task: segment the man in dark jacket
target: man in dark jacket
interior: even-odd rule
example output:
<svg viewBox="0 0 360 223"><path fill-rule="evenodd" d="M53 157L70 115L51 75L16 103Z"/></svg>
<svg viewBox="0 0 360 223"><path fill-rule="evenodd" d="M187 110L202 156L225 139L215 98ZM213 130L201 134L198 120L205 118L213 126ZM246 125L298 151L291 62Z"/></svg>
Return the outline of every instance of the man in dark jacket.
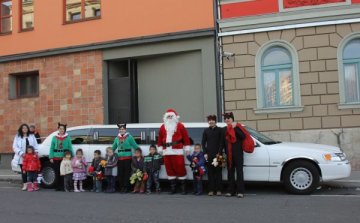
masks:
<svg viewBox="0 0 360 223"><path fill-rule="evenodd" d="M228 181L229 185L228 192L225 196L229 197L237 195L238 198L243 198L244 194L244 183L243 166L244 158L242 145L242 141L245 137L245 135L240 128L235 125L237 125L234 121L234 116L232 112L230 112L223 115L227 126L222 129L222 135L220 145L221 150L225 147L225 152L227 156L228 174ZM235 170L236 172L236 176L237 178L235 183ZM228 141L232 138L233 140L232 142Z"/></svg>
<svg viewBox="0 0 360 223"><path fill-rule="evenodd" d="M208 115L207 118L209 124L209 128L206 128L203 133L202 140L202 146L204 154L205 159L207 162L207 166L209 185L209 191L208 195L213 196L215 191L217 196L221 196L222 184L222 169L220 166L216 167L212 165L213 160L219 152L220 143L222 131L222 129L216 126L216 115Z"/></svg>
<svg viewBox="0 0 360 223"><path fill-rule="evenodd" d="M30 127L30 131L33 135L34 133L34 135L36 139L38 144L42 143L41 142L41 138L39 133L36 129L34 125L31 125Z"/></svg>

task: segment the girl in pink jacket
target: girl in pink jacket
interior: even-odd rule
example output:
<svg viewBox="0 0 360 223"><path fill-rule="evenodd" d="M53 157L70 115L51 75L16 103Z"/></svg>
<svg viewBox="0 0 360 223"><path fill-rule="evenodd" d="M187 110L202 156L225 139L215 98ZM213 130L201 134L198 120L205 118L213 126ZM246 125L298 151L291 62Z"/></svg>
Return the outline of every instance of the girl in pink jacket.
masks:
<svg viewBox="0 0 360 223"><path fill-rule="evenodd" d="M83 157L83 153L82 149L78 149L76 152L76 156L72 161L72 166L74 171L73 175L74 185L74 192L83 192L85 191L83 188L83 180L85 180L87 176L86 175L86 168L87 164L85 158ZM79 190L77 186L79 182Z"/></svg>

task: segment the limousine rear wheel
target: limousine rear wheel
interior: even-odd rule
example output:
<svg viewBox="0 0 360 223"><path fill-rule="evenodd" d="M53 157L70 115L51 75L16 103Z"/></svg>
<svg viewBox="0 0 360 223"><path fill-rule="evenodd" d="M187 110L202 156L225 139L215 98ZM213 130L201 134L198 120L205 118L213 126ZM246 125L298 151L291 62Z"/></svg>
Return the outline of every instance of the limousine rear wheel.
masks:
<svg viewBox="0 0 360 223"><path fill-rule="evenodd" d="M315 165L308 161L298 160L300 161L294 161L287 165L283 173L283 179L285 186L290 193L302 195L310 194L318 187L320 179L319 171Z"/></svg>
<svg viewBox="0 0 360 223"><path fill-rule="evenodd" d="M54 168L54 164L53 164L49 161L47 161L42 164L43 167L41 171L43 178L42 182L42 186L45 188L54 188L57 183L58 179L56 179L56 173Z"/></svg>

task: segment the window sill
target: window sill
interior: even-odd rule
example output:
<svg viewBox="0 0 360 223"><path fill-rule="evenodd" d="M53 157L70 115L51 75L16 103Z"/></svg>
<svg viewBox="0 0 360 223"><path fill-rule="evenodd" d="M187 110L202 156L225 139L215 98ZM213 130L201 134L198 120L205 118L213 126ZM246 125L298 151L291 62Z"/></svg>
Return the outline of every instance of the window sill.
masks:
<svg viewBox="0 0 360 223"><path fill-rule="evenodd" d="M260 108L254 109L254 113L257 114L265 114L282 113L293 113L300 112L304 110L304 106L290 106L288 107L283 107L265 108Z"/></svg>
<svg viewBox="0 0 360 223"><path fill-rule="evenodd" d="M11 35L13 33L11 32L3 32L5 33L0 33L0 36Z"/></svg>
<svg viewBox="0 0 360 223"><path fill-rule="evenodd" d="M27 29L23 29L18 32L20 33L32 31L35 29L33 28L29 28Z"/></svg>
<svg viewBox="0 0 360 223"><path fill-rule="evenodd" d="M19 97L9 98L9 100L18 100L32 98L36 98L40 96L38 95L33 95L29 96L25 96Z"/></svg>
<svg viewBox="0 0 360 223"><path fill-rule="evenodd" d="M64 20L63 25L73 24L76 23L89 21L101 19L101 16L97 16L99 17L85 18L87 19L81 19L69 21L65 21Z"/></svg>
<svg viewBox="0 0 360 223"><path fill-rule="evenodd" d="M339 110L352 109L360 109L360 102L355 102L351 103L340 103L338 104L338 108Z"/></svg>

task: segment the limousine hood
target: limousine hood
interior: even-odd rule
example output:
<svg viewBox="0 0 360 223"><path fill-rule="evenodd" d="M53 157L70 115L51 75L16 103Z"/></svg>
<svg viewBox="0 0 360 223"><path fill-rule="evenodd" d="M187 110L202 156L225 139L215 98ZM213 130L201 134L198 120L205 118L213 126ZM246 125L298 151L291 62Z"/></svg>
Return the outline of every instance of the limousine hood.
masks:
<svg viewBox="0 0 360 223"><path fill-rule="evenodd" d="M343 152L338 147L320 144L306 143L287 142L282 142L282 143L271 145L272 146L276 146L276 148L280 148L286 150L294 149L298 151L302 150L306 150L307 151L311 150L312 152L317 151L324 153L336 153Z"/></svg>

